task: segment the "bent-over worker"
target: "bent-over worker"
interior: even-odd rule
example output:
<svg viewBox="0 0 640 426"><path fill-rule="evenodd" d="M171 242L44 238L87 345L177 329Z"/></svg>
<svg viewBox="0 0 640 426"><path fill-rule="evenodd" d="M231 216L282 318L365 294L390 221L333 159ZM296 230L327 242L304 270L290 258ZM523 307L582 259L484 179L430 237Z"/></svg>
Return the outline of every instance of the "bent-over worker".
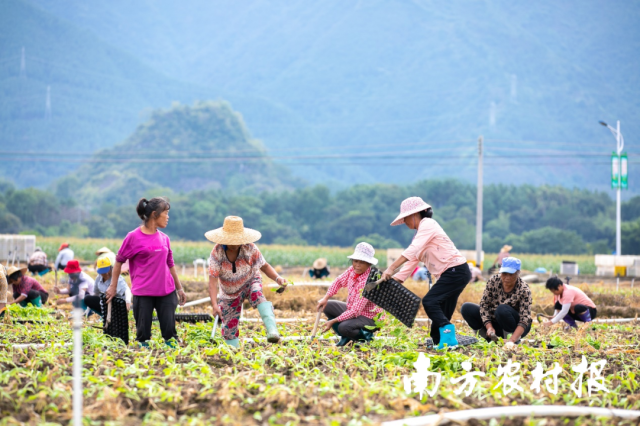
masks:
<svg viewBox="0 0 640 426"><path fill-rule="evenodd" d="M585 323L590 322L597 317L597 311L595 303L579 288L564 283L556 276L548 279L545 286L549 290L554 294L554 316L551 320L543 322L543 326L548 327L562 320L570 327L577 328L576 321L580 321Z"/></svg>

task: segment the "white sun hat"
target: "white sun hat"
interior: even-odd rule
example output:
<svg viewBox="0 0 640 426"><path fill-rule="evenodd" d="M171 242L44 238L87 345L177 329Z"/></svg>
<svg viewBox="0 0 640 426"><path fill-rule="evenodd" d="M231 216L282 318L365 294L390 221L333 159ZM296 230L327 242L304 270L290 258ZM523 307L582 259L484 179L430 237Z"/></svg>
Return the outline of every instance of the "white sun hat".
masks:
<svg viewBox="0 0 640 426"><path fill-rule="evenodd" d="M374 256L375 252L374 248L369 244L365 242L361 242L356 246L353 254L347 257L350 259L360 260L369 263L373 265L377 265L378 261Z"/></svg>
<svg viewBox="0 0 640 426"><path fill-rule="evenodd" d="M395 226L400 225L404 223L404 219L412 214L429 209L431 206L425 202L419 197L410 197L401 202L400 213L396 218L391 224L391 226Z"/></svg>
<svg viewBox="0 0 640 426"><path fill-rule="evenodd" d="M225 245L241 245L256 242L261 238L261 233L258 231L244 227L242 218L235 216L227 216L224 221L223 227L205 233L205 237L212 242Z"/></svg>

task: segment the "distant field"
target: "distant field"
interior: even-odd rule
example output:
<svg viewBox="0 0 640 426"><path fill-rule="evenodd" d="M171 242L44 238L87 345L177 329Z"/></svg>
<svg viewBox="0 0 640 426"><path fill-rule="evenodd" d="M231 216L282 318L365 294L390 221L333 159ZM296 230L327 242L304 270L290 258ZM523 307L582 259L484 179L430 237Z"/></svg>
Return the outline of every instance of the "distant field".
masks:
<svg viewBox="0 0 640 426"><path fill-rule="evenodd" d="M274 265L281 265L285 267L302 266L309 266L318 256L327 258L330 265L341 267L349 265L347 256L352 253L352 248L312 246L297 246L263 245L258 244L268 262ZM95 258L94 252L102 246L106 246L116 253L121 243L121 239L86 239L55 237L38 237L37 242L49 256L51 260L55 259L58 247L64 241L71 243L73 249L79 259L91 261ZM581 274L595 275L594 255L554 255L524 254L514 253L514 256L520 257L523 262L523 269L532 271L538 267L543 267L558 273L562 260L569 260L578 262ZM198 242L172 241L175 262L190 265L194 259L208 257L213 244L206 241ZM376 250L376 256L380 261L379 266L386 267L386 250ZM497 255L493 254L485 254L485 269L489 268Z"/></svg>

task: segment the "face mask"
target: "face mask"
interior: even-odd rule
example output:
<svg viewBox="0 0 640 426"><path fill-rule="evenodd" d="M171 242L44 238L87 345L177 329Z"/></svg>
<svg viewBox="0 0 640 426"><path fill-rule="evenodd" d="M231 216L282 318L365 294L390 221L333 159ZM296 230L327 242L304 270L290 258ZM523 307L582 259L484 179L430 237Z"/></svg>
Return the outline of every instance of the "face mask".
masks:
<svg viewBox="0 0 640 426"><path fill-rule="evenodd" d="M79 279L80 273L72 273L70 274L69 275L70 279L74 280L74 281Z"/></svg>

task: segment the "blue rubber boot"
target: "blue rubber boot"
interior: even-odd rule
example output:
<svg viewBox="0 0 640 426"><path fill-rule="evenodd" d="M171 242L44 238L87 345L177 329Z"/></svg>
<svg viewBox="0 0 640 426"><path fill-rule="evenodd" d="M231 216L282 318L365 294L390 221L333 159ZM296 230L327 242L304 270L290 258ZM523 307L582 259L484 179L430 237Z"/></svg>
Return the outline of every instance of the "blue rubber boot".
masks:
<svg viewBox="0 0 640 426"><path fill-rule="evenodd" d="M372 341L374 336L373 331L365 329L361 329L360 332L360 340L364 340L364 341L368 342Z"/></svg>
<svg viewBox="0 0 640 426"><path fill-rule="evenodd" d="M142 348L149 348L149 343L145 341L146 342L139 342L139 347Z"/></svg>
<svg viewBox="0 0 640 426"><path fill-rule="evenodd" d="M585 323L593 321L592 320L590 313L590 312L587 308L587 310L579 314L577 314L578 320L579 320Z"/></svg>
<svg viewBox="0 0 640 426"><path fill-rule="evenodd" d="M341 337L341 340L335 345L341 347L346 345L347 344L351 341L351 339L340 335L338 331L338 327L340 323L336 323L332 325L332 328L337 335Z"/></svg>
<svg viewBox="0 0 640 426"><path fill-rule="evenodd" d="M237 348L239 348L239 339L237 338L229 340L225 340L225 343L230 346Z"/></svg>
<svg viewBox="0 0 640 426"><path fill-rule="evenodd" d="M437 350L441 350L447 348L454 348L458 346L458 342L456 338L455 327L452 323L447 325L439 328L440 336L440 341L437 347Z"/></svg>
<svg viewBox="0 0 640 426"><path fill-rule="evenodd" d="M174 349L178 347L177 342L176 344L175 340L167 340L169 341L165 341L165 344L170 347Z"/></svg>
<svg viewBox="0 0 640 426"><path fill-rule="evenodd" d="M577 325L574 318L572 318L568 313L563 319L563 321L573 328L577 328ZM588 314L588 311L587 312Z"/></svg>
<svg viewBox="0 0 640 426"><path fill-rule="evenodd" d="M280 337L276 324L273 306L271 302L264 302L257 306L258 310L267 330L267 341L271 343L279 343Z"/></svg>

